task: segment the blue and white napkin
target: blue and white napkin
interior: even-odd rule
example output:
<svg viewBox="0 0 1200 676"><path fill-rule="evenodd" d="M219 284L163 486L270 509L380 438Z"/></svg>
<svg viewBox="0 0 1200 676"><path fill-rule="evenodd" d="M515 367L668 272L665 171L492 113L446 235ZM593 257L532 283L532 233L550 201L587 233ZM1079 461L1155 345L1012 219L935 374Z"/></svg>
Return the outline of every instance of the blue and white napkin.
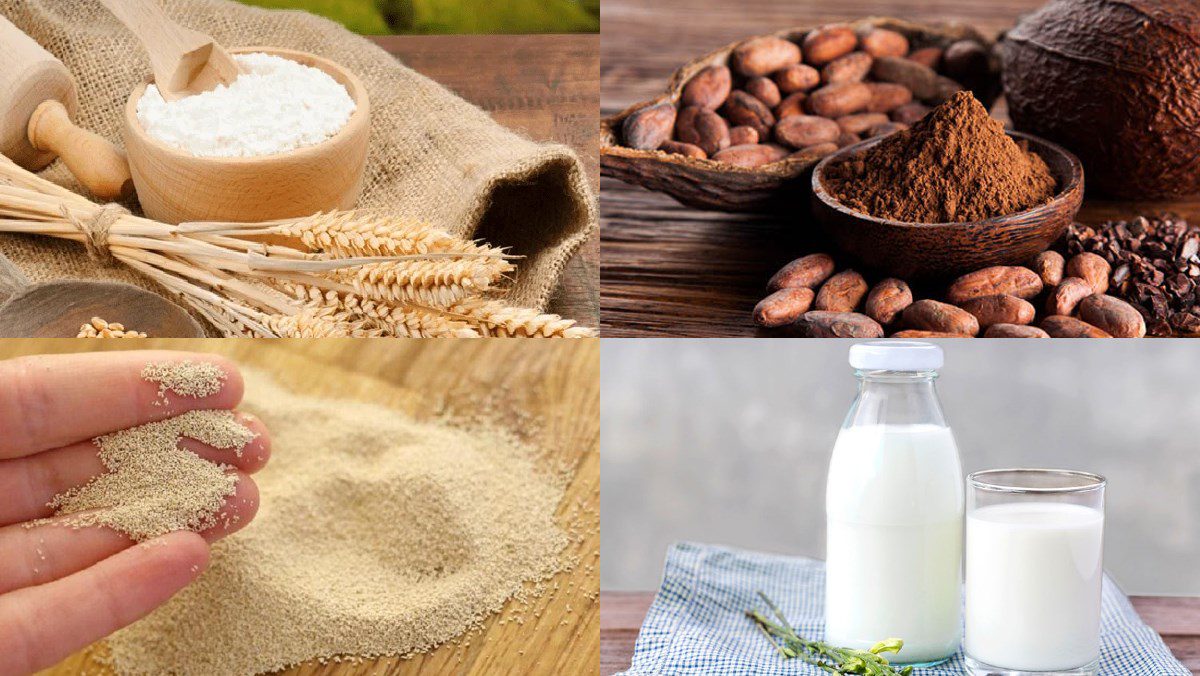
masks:
<svg viewBox="0 0 1200 676"><path fill-rule="evenodd" d="M802 637L823 637L824 564L820 561L685 542L673 545L668 555L662 585L641 627L630 669L624 673L630 676L694 674L828 675L823 671L798 659L783 660L743 611L764 606L755 592L761 591L774 601ZM1154 631L1142 622L1127 598L1106 575L1103 586L1101 676L1190 676ZM917 669L919 676L956 676L968 673L962 653L936 667Z"/></svg>

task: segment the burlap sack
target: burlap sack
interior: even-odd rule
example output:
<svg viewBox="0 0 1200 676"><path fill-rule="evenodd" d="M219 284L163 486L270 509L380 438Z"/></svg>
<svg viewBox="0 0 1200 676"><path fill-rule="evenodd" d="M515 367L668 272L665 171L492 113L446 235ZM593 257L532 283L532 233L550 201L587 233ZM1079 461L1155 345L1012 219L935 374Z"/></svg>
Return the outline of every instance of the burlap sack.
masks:
<svg viewBox="0 0 1200 676"><path fill-rule="evenodd" d="M567 260L596 228L596 205L584 168L571 149L561 145L535 143L499 126L488 114L405 66L376 45L330 21L303 12L262 10L225 0L161 0L166 12L181 24L207 33L228 47L267 45L302 50L335 60L358 75L366 85L371 100L371 142L360 205L429 221L459 235L482 238L522 256L508 299L515 304L543 308L559 282ZM128 94L149 71L148 59L139 41L95 0L0 0L0 12L63 62L76 78L81 102L77 122L121 145L120 119ZM88 258L82 245L39 237L2 235L0 249L35 281L65 278L114 279L156 288L126 268L101 266ZM74 190L84 191L58 161L42 175Z"/></svg>

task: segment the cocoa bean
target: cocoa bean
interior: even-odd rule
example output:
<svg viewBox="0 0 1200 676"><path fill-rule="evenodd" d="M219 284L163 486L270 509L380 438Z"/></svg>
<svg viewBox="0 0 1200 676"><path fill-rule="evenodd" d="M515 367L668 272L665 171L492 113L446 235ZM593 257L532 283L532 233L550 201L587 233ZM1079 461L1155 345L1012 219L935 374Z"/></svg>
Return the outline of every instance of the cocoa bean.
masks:
<svg viewBox="0 0 1200 676"><path fill-rule="evenodd" d="M766 75L800 62L802 53L797 45L785 39L768 36L749 40L737 46L730 55L730 66L736 72L746 77L753 77Z"/></svg>
<svg viewBox="0 0 1200 676"><path fill-rule="evenodd" d="M634 112L625 119L622 125L622 135L626 145L631 148L645 150L654 150L661 146L663 142L670 140L675 123L676 115L676 108L671 103L662 103L646 107Z"/></svg>
<svg viewBox="0 0 1200 676"><path fill-rule="evenodd" d="M757 98L744 91L736 90L731 93L722 109L723 113L730 123L735 126L751 126L756 130L761 138L767 138L776 120L770 109Z"/></svg>
<svg viewBox="0 0 1200 676"><path fill-rule="evenodd" d="M767 106L772 108L778 105L781 101L781 94L779 89L775 82L769 78L760 76L748 80L744 86L744 90L761 101Z"/></svg>
<svg viewBox="0 0 1200 676"><path fill-rule="evenodd" d="M1090 285L1094 293L1103 294L1108 290L1111 268L1107 260L1097 254L1089 252L1078 253L1066 262L1066 272L1068 276L1082 278Z"/></svg>
<svg viewBox="0 0 1200 676"><path fill-rule="evenodd" d="M876 112L883 113L892 111L911 102L913 94L908 88L900 84L880 82L865 83L870 90L871 98L866 108L867 112Z"/></svg>
<svg viewBox="0 0 1200 676"><path fill-rule="evenodd" d="M802 326L809 337L818 338L882 338L884 334L883 328L871 318L863 314L847 312L811 311L804 314L802 318Z"/></svg>
<svg viewBox="0 0 1200 676"><path fill-rule="evenodd" d="M659 150L673 154L681 155L698 159L705 159L708 157L704 150L692 144L678 141L666 141L660 146Z"/></svg>
<svg viewBox="0 0 1200 676"><path fill-rule="evenodd" d="M728 123L721 116L711 110L695 107L691 107L681 110L676 125L676 140L697 146L710 156L731 145Z"/></svg>
<svg viewBox="0 0 1200 676"><path fill-rule="evenodd" d="M809 310L815 295L812 289L803 287L780 289L762 300L756 305L753 311L753 320L757 325L765 327L777 327L795 323Z"/></svg>
<svg viewBox="0 0 1200 676"><path fill-rule="evenodd" d="M882 113L876 113L869 112L865 113L858 113L837 118L836 122L843 132L854 134L861 134L876 125L889 122L887 115Z"/></svg>
<svg viewBox="0 0 1200 676"><path fill-rule="evenodd" d="M881 281L872 288L867 297L865 305L865 313L883 326L890 325L903 310L913 303L913 296L910 288L907 283L902 280L894 278L889 278Z"/></svg>
<svg viewBox="0 0 1200 676"><path fill-rule="evenodd" d="M866 84L858 82L850 82L826 85L812 92L806 102L809 110L814 114L830 118L836 118L865 110L871 101L871 90Z"/></svg>
<svg viewBox="0 0 1200 676"><path fill-rule="evenodd" d="M697 73L684 87L681 93L680 102L680 107L695 106L707 109L715 110L721 106L727 98L731 90L732 84L731 72L728 67L721 65L714 65L706 68Z"/></svg>
<svg viewBox="0 0 1200 676"><path fill-rule="evenodd" d="M1027 268L1016 266L993 266L959 276L949 287L945 298L951 303L960 304L968 299L994 295L1011 295L1028 300L1039 294L1042 289L1042 282L1036 273Z"/></svg>
<svg viewBox="0 0 1200 676"><path fill-rule="evenodd" d="M1064 257L1056 251L1046 251L1036 255L1030 266L1041 278L1045 287L1050 288L1058 285L1063 280L1065 262Z"/></svg>
<svg viewBox="0 0 1200 676"><path fill-rule="evenodd" d="M789 116L794 115L804 114L805 110L804 105L807 95L803 92L796 92L789 95L775 108L774 112L776 119L782 119Z"/></svg>
<svg viewBox="0 0 1200 676"><path fill-rule="evenodd" d="M853 52L837 58L824 66L821 71L822 82L829 84L844 82L861 82L870 71L873 58L865 52Z"/></svg>
<svg viewBox="0 0 1200 676"><path fill-rule="evenodd" d="M917 329L971 336L978 334L980 328L978 320L970 313L963 309L950 304L928 299L914 302L904 309L901 316L905 326Z"/></svg>
<svg viewBox="0 0 1200 676"><path fill-rule="evenodd" d="M1146 323L1140 312L1130 304L1113 296L1098 294L1094 294L1082 300L1078 307L1078 315L1079 319L1100 329L1117 338L1140 338L1146 336Z"/></svg>
<svg viewBox="0 0 1200 676"><path fill-rule="evenodd" d="M964 89L963 85L957 81L947 77L938 75L935 80L935 93L930 102L936 105L940 104L950 99L953 94Z"/></svg>
<svg viewBox="0 0 1200 676"><path fill-rule="evenodd" d="M974 298L963 302L960 307L974 316L978 321L980 327L986 328L994 324L1009 324L1024 325L1029 324L1034 320L1036 311L1033 305L1026 300L1007 295L996 295Z"/></svg>
<svg viewBox="0 0 1200 676"><path fill-rule="evenodd" d="M782 94L790 94L809 90L817 86L820 82L821 76L818 70L807 64L796 64L775 72L772 76Z"/></svg>
<svg viewBox="0 0 1200 676"><path fill-rule="evenodd" d="M874 57L903 57L909 52L909 42L903 34L888 29L874 28L864 33L860 38L860 43L862 50Z"/></svg>
<svg viewBox="0 0 1200 676"><path fill-rule="evenodd" d="M934 70L912 60L898 57L885 57L875 60L872 67L871 74L879 80L903 85L911 91L915 97L922 100L935 98L939 93L938 76Z"/></svg>
<svg viewBox="0 0 1200 676"><path fill-rule="evenodd" d="M808 160L823 157L837 151L840 147L834 142L827 142L806 146L791 154L790 157Z"/></svg>
<svg viewBox="0 0 1200 676"><path fill-rule="evenodd" d="M1103 330L1073 317L1054 315L1043 319L1040 326L1050 336L1054 338L1111 338L1112 336Z"/></svg>
<svg viewBox="0 0 1200 676"><path fill-rule="evenodd" d="M893 333L891 337L896 338L967 338L972 337L964 334L927 330L905 329Z"/></svg>
<svg viewBox="0 0 1200 676"><path fill-rule="evenodd" d="M848 25L842 24L830 24L809 32L803 40L803 57L805 62L814 66L821 66L851 52L857 47L858 37Z"/></svg>
<svg viewBox="0 0 1200 676"><path fill-rule="evenodd" d="M908 59L924 66L932 70L937 70L940 66L943 55L943 50L938 47L927 47L911 51L907 56Z"/></svg>
<svg viewBox="0 0 1200 676"><path fill-rule="evenodd" d="M775 139L782 144L794 148L801 148L817 144L835 142L841 131L837 123L827 118L809 115L794 115L781 119L774 128Z"/></svg>
<svg viewBox="0 0 1200 676"><path fill-rule="evenodd" d="M1049 338L1050 336L1043 329L1033 326L1010 324L994 324L986 329L983 335L986 338Z"/></svg>
<svg viewBox="0 0 1200 676"><path fill-rule="evenodd" d="M835 141L835 144L840 148L847 147L857 143L862 140L860 136L852 133L842 132Z"/></svg>
<svg viewBox="0 0 1200 676"><path fill-rule="evenodd" d="M757 144L760 139L757 132L753 127L745 126L732 127L729 131L730 145L734 146L738 145Z"/></svg>
<svg viewBox="0 0 1200 676"><path fill-rule="evenodd" d="M754 144L748 145L731 146L712 155L710 159L741 167L752 168L776 162L785 158L789 154L786 148L772 144Z"/></svg>
<svg viewBox="0 0 1200 676"><path fill-rule="evenodd" d="M929 107L919 102L912 101L896 108L890 111L890 117L894 121L911 126L920 120L930 111Z"/></svg>
<svg viewBox="0 0 1200 676"><path fill-rule="evenodd" d="M1085 298L1094 293L1090 285L1083 279L1076 277L1065 277L1059 284L1052 288L1047 297L1046 308L1046 315L1061 315L1066 316L1073 315L1078 304Z"/></svg>
<svg viewBox="0 0 1200 676"><path fill-rule="evenodd" d="M802 287L814 289L818 287L833 274L835 263L831 256L823 253L815 253L793 260L781 268L768 282L768 290L772 291L784 288L791 288Z"/></svg>
<svg viewBox="0 0 1200 676"><path fill-rule="evenodd" d="M895 122L888 121L873 126L867 131L866 136L868 138L883 136L908 129L907 125L902 124Z"/></svg>
<svg viewBox="0 0 1200 676"><path fill-rule="evenodd" d="M837 312L852 312L859 306L868 291L868 286L862 275L853 270L845 270L830 277L819 289L813 307L817 310Z"/></svg>
<svg viewBox="0 0 1200 676"><path fill-rule="evenodd" d="M941 63L941 70L947 75L961 82L973 83L982 81L989 73L990 68L987 50L979 43L973 40L961 40L953 43L946 48Z"/></svg>

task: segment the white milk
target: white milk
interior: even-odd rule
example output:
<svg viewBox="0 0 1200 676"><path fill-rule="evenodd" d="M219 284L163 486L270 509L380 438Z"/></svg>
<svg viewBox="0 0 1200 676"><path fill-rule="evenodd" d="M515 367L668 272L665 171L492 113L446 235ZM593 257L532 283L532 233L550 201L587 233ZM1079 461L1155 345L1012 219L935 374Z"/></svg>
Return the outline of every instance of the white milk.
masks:
<svg viewBox="0 0 1200 676"><path fill-rule="evenodd" d="M1039 502L1019 502L982 507L970 513L967 522L966 577L967 655L992 666L1031 671L1065 670L1085 666L1099 657L1103 513L1078 504Z"/></svg>
<svg viewBox="0 0 1200 676"><path fill-rule="evenodd" d="M913 663L937 661L955 653L960 641L963 480L957 448L950 428L933 425L873 425L842 429L833 452L827 487L827 547L826 640L836 645L864 649L885 638L902 638L905 646L892 662Z"/></svg>

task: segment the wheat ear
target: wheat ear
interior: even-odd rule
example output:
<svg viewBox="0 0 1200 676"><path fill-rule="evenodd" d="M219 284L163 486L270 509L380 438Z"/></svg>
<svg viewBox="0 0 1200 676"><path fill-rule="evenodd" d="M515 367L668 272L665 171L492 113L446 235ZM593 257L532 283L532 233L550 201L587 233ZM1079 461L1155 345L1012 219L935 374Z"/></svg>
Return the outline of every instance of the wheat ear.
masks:
<svg viewBox="0 0 1200 676"><path fill-rule="evenodd" d="M513 270L512 264L502 259L473 258L418 261L370 263L354 269L335 270L328 273L329 278L352 286L364 297L387 302L412 302L441 307L486 290L505 274Z"/></svg>
<svg viewBox="0 0 1200 676"><path fill-rule="evenodd" d="M312 249L340 256L377 256L446 253L504 256L502 249L477 244L460 238L428 224L362 211L324 213L292 221L280 222L272 228L272 233L297 238Z"/></svg>
<svg viewBox="0 0 1200 676"><path fill-rule="evenodd" d="M463 317L478 324L485 335L505 337L547 337L580 338L592 337L596 335L594 330L577 326L575 322L555 314L542 314L533 309L510 306L499 301L480 299L469 299L454 304L446 308L446 312Z"/></svg>
<svg viewBox="0 0 1200 676"><path fill-rule="evenodd" d="M336 308L365 323L367 327L380 330L384 336L421 338L444 337L459 337L463 338L480 337L481 333L465 321L446 316L430 309L415 306L393 305L363 298L354 294L319 288L313 286L281 281L280 288L310 307L323 308Z"/></svg>

